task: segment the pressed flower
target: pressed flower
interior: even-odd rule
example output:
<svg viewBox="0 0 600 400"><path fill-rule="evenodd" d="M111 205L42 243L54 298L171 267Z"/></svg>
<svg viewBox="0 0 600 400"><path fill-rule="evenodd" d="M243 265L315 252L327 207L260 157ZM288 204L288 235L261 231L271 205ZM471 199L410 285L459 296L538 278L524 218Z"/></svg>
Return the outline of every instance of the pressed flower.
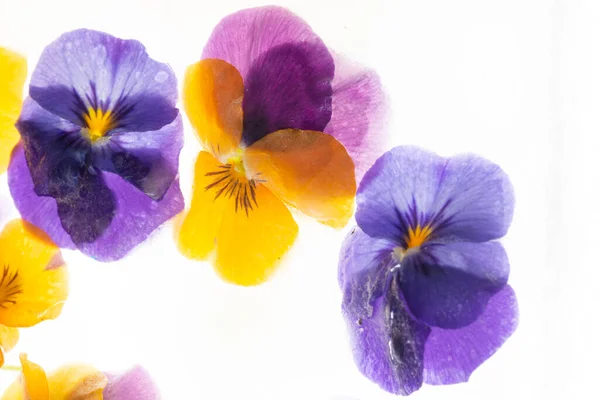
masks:
<svg viewBox="0 0 600 400"><path fill-rule="evenodd" d="M339 280L343 293L343 311L352 338L355 360L361 372L389 392L406 395L420 388L423 382L430 384L450 384L467 381L472 372L495 352L515 330L517 323L517 304L514 292L508 285L509 263L502 245L494 240L506 235L513 213L514 199L510 180L497 165L474 155L455 156L447 159L417 148L399 146L383 155L364 176L357 193L357 227L347 237L340 254Z"/></svg>
<svg viewBox="0 0 600 400"><path fill-rule="evenodd" d="M101 32L78 30L63 35L45 49L33 73L29 90L30 97L25 100L17 126L21 135L21 143L15 150L9 169L9 184L14 201L23 218L44 230L61 248L76 248L101 261L120 259L162 224L184 208L178 181L178 157L183 143L181 118L175 105L177 100L176 78L169 66L150 59L141 43L133 40L122 40Z"/></svg>
<svg viewBox="0 0 600 400"><path fill-rule="evenodd" d="M159 392L147 371L140 366L136 366L130 370L121 374L103 373L91 366L83 364L66 365L48 374L39 365L28 360L27 355L21 353L21 376L3 393L2 400L24 400L28 399L43 400L68 400L72 399L101 400L160 400Z"/></svg>
<svg viewBox="0 0 600 400"><path fill-rule="evenodd" d="M361 173L364 164L379 146L372 129L383 108L383 98L377 76L370 71L340 61L340 75L333 55L304 21L288 11L278 7L264 7L240 11L223 19L214 30L203 52L202 60L189 68L186 74L183 97L186 112L205 151L201 152L196 160L194 188L191 207L182 219L177 235L178 247L187 257L202 260L214 253L216 268L223 278L236 284L251 285L262 283L273 273L276 264L293 243L298 229L288 205L325 224L336 227L344 226L352 214L356 183L353 158L357 161L357 174Z"/></svg>
<svg viewBox="0 0 600 400"><path fill-rule="evenodd" d="M44 232L22 220L16 220L8 223L0 235L0 365L3 364L3 353L13 348L17 343L19 336L18 328L32 326L42 321L57 318L61 312L68 293L67 271L59 249Z"/></svg>
<svg viewBox="0 0 600 400"><path fill-rule="evenodd" d="M0 174L5 172L9 163L11 152L19 140L19 135L15 125L21 109L23 88L27 74L27 66L26 61L22 56L0 47Z"/></svg>

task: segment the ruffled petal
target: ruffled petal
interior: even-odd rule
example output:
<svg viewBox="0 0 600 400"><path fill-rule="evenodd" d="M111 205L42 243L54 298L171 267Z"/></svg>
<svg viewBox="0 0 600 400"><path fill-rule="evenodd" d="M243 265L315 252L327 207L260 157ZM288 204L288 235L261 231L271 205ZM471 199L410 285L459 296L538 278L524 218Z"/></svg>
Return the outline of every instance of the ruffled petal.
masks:
<svg viewBox="0 0 600 400"><path fill-rule="evenodd" d="M287 129L269 134L246 150L244 154L244 162L249 173L267 187L277 196L306 214L326 224L336 227L343 227L352 215L356 186L354 174L354 165L345 148L333 136L319 132Z"/></svg>
<svg viewBox="0 0 600 400"><path fill-rule="evenodd" d="M205 189L215 181L214 177L220 175L209 175L213 173L223 171L222 164L208 152L203 151L199 153L195 166L193 193L191 205L189 209L181 219L176 229L176 239L180 252L190 259L204 260L215 250L217 234L220 228L222 219L226 211L233 211L227 208L230 204L224 195L216 197L217 192Z"/></svg>
<svg viewBox="0 0 600 400"><path fill-rule="evenodd" d="M175 75L168 65L151 60L140 42L133 40L123 40L101 32L84 29L80 29L64 34L46 47L32 75L30 86L30 95L43 107L51 112L77 124L84 125L83 115L90 109L110 110L118 123L119 128L128 131L155 131L170 123L176 118L178 111L175 107L178 95Z"/></svg>
<svg viewBox="0 0 600 400"><path fill-rule="evenodd" d="M246 286L259 284L265 282L274 272L278 263L296 239L298 227L287 207L263 185L257 185L255 193L255 203L252 209L244 211L240 209L236 211L233 200L229 202L216 238L217 242L216 268L223 279L232 283Z"/></svg>
<svg viewBox="0 0 600 400"><path fill-rule="evenodd" d="M410 146L399 146L385 153L365 175L358 189L356 219L360 227L369 235L399 241L408 235L407 227L431 225L434 238L441 242L456 241L469 241L482 242L501 237L505 234L512 218L514 203L512 187L507 176L497 165L474 155L457 156L445 159L431 152Z"/></svg>
<svg viewBox="0 0 600 400"><path fill-rule="evenodd" d="M484 311L489 299L501 290L507 283L509 272L509 262L502 245L496 242L480 243L459 242L442 245L432 245L422 249L418 254L405 257L399 270L400 278L400 285L412 314L427 325L450 329L462 328L474 322Z"/></svg>
<svg viewBox="0 0 600 400"><path fill-rule="evenodd" d="M334 74L334 63L329 51L319 39L311 42L295 43L286 43L269 49L257 59L244 79L245 93L243 104L244 121L242 139L245 146L249 146L272 132L288 128L317 131L323 131L331 119L332 107L332 89L331 84Z"/></svg>
<svg viewBox="0 0 600 400"><path fill-rule="evenodd" d="M160 400L160 394L149 373L145 369L140 366L136 366L122 374L107 374L108 382L103 394L105 400Z"/></svg>
<svg viewBox="0 0 600 400"><path fill-rule="evenodd" d="M12 149L19 142L19 134L15 127L21 108L23 89L27 74L27 63L24 57L0 47L0 152L0 174L5 172L8 166Z"/></svg>
<svg viewBox="0 0 600 400"><path fill-rule="evenodd" d="M52 399L74 399L97 400L103 400L103 391L109 381L103 373L88 365L68 365L60 368L48 375L48 384L50 391L50 395Z"/></svg>
<svg viewBox="0 0 600 400"><path fill-rule="evenodd" d="M7 326L16 327L26 327L34 325L44 320L56 318L60 313L68 294L67 270L62 259L60 251L47 235L38 228L33 226L22 220L15 220L8 224L0 235L0 247L2 251L0 258L1 274L0 283L0 323Z"/></svg>
<svg viewBox="0 0 600 400"><path fill-rule="evenodd" d="M394 243L383 239L375 239L368 236L359 228L355 228L347 237L342 246L339 267L339 278L343 293L342 309L349 331L355 360L361 373L388 391L397 394L407 395L420 388L423 381L423 359L424 345L431 328L412 318L398 285L398 280L392 272L397 263L392 256Z"/></svg>
<svg viewBox="0 0 600 400"><path fill-rule="evenodd" d="M178 180L175 180L161 201L156 202L117 175L105 172L104 177L107 186L115 196L116 202L115 216L106 230L95 242L81 244L77 247L84 253L100 261L113 261L122 258L132 249L145 240L160 226L183 210L184 206L184 200L180 189ZM67 232L63 228L60 221L55 200L51 198L36 196L22 148L17 147L14 152L13 159L9 168L9 186L16 206L24 219L41 228L60 246L64 248L76 248Z"/></svg>
<svg viewBox="0 0 600 400"><path fill-rule="evenodd" d="M511 286L506 286L501 291L491 298L483 314L472 324L460 329L452 330L433 328L425 347L424 379L426 383L435 385L446 384L453 384L467 381L473 371L494 354L513 333L518 325L518 310L516 296Z"/></svg>
<svg viewBox="0 0 600 400"><path fill-rule="evenodd" d="M244 84L241 76L234 66L222 60L214 59L205 59L189 67L186 72L183 95L185 110L198 138L199 138L205 149L209 150L217 157L228 154L237 148L241 139L243 124L242 102L244 94Z"/></svg>
<svg viewBox="0 0 600 400"><path fill-rule="evenodd" d="M247 75L257 59L274 47L290 43L306 43L321 42L318 36L313 32L308 24L285 8L274 6L266 6L241 10L222 19L214 29L204 49L202 59L213 58L223 60L234 66L245 80Z"/></svg>
<svg viewBox="0 0 600 400"><path fill-rule="evenodd" d="M387 101L379 77L376 72L352 62L341 55L333 53L335 65L335 74L332 83L332 116L324 132L332 135L346 147L355 164L356 177L359 182L367 170L383 152L386 143L384 133L386 121Z"/></svg>

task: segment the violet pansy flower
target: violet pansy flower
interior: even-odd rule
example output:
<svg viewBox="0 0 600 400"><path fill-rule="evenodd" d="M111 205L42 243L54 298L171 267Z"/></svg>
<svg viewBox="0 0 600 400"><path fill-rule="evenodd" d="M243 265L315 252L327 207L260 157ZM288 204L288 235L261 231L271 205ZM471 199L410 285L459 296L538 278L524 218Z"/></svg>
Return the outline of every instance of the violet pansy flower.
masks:
<svg viewBox="0 0 600 400"><path fill-rule="evenodd" d="M497 165L474 155L457 156L446 159L422 149L400 146L384 154L365 175L358 189L356 218L358 225L346 239L340 254L339 280L343 293L343 309L353 344L355 360L361 372L389 392L407 395L419 389L422 384L450 384L467 381L472 372L495 352L514 331L517 324L517 304L514 292L508 285L509 263L502 245L495 241L505 235L512 218L514 203L512 187L507 176Z"/></svg>
<svg viewBox="0 0 600 400"><path fill-rule="evenodd" d="M171 68L150 58L141 43L133 40L122 40L101 32L78 30L63 35L45 49L33 73L30 84L29 98L25 100L17 127L21 135L21 144L15 149L9 169L9 186L16 205L24 219L43 229L62 248L76 248L98 260L107 261L119 259L145 239L158 227L183 209L183 201L178 182L178 156L183 144L182 123L176 104L178 95L176 79Z"/></svg>

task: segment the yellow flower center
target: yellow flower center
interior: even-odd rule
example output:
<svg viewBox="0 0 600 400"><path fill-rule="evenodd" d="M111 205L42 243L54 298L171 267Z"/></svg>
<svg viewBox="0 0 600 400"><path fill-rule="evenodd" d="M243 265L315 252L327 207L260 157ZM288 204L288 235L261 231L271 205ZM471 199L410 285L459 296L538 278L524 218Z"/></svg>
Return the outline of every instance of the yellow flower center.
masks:
<svg viewBox="0 0 600 400"><path fill-rule="evenodd" d="M112 114L110 110L104 111L100 108L94 109L90 107L87 112L83 117L86 123L88 128L87 133L91 141L94 142L104 137L107 132L115 127L114 120L113 122Z"/></svg>
<svg viewBox="0 0 600 400"><path fill-rule="evenodd" d="M427 241L427 240L431 235L433 230L430 225L426 225L422 227L421 225L418 225L414 228L410 227L407 235L405 238L406 244L406 248L402 247L398 247L394 249L394 253L397 259L401 260L407 255L419 249L420 246Z"/></svg>

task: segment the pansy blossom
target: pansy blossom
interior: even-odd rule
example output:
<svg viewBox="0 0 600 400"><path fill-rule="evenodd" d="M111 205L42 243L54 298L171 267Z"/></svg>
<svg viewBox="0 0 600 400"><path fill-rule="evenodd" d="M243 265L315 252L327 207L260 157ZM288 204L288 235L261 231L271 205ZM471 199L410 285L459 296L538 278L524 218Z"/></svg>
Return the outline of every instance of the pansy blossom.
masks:
<svg viewBox="0 0 600 400"><path fill-rule="evenodd" d="M159 392L148 372L140 366L136 366L122 374L104 373L89 365L81 364L66 365L48 374L36 363L29 361L26 354L21 354L21 373L18 379L6 390L1 399L6 400L24 400L28 399L43 400L89 399L100 400L160 400Z"/></svg>
<svg viewBox="0 0 600 400"><path fill-rule="evenodd" d="M505 235L512 219L514 203L512 187L507 176L497 165L474 155L457 156L446 159L427 151L410 147L398 147L383 155L366 174L358 189L356 219L358 226L348 236L341 250L339 268L339 280L343 293L343 311L351 335L356 363L362 373L389 392L406 395L419 389L424 382L430 384L450 384L467 381L472 372L495 352L514 331L517 324L517 304L514 292L508 285L509 263L502 245L495 240Z"/></svg>
<svg viewBox="0 0 600 400"><path fill-rule="evenodd" d="M336 61L322 41L305 22L287 10L277 7L263 7L239 11L223 19L214 30L204 50L202 60L188 69L184 86L184 103L186 112L205 151L201 152L196 160L194 188L191 207L183 217L177 235L178 247L187 257L202 260L214 253L216 268L223 278L236 284L251 285L262 283L272 274L277 263L295 240L298 229L288 205L325 224L336 227L343 227L353 213L356 184L354 158L357 162L357 173L361 174L364 163L379 145L372 128L371 118L379 117L384 102L376 74L356 66L341 68L338 77Z"/></svg>
<svg viewBox="0 0 600 400"><path fill-rule="evenodd" d="M4 359L3 353L13 348L17 343L19 336L18 328L30 327L45 320L58 318L68 294L68 285L67 270L59 249L44 232L22 220L16 220L8 223L0 234L0 366Z"/></svg>
<svg viewBox="0 0 600 400"><path fill-rule="evenodd" d="M27 74L27 64L25 58L13 52L0 47L0 174L5 172L8 166L12 150L19 140L19 134L15 126L17 120L21 109L23 88Z"/></svg>
<svg viewBox="0 0 600 400"><path fill-rule="evenodd" d="M25 101L17 126L21 135L21 143L15 150L9 169L9 186L16 205L24 219L43 229L61 247L79 250L101 261L117 260L146 238L158 227L183 209L183 201L178 182L178 157L183 143L181 118L176 107L177 97L176 78L169 67L150 58L141 43L133 40L122 40L101 32L78 30L64 34L44 50L31 78L29 96Z"/></svg>

